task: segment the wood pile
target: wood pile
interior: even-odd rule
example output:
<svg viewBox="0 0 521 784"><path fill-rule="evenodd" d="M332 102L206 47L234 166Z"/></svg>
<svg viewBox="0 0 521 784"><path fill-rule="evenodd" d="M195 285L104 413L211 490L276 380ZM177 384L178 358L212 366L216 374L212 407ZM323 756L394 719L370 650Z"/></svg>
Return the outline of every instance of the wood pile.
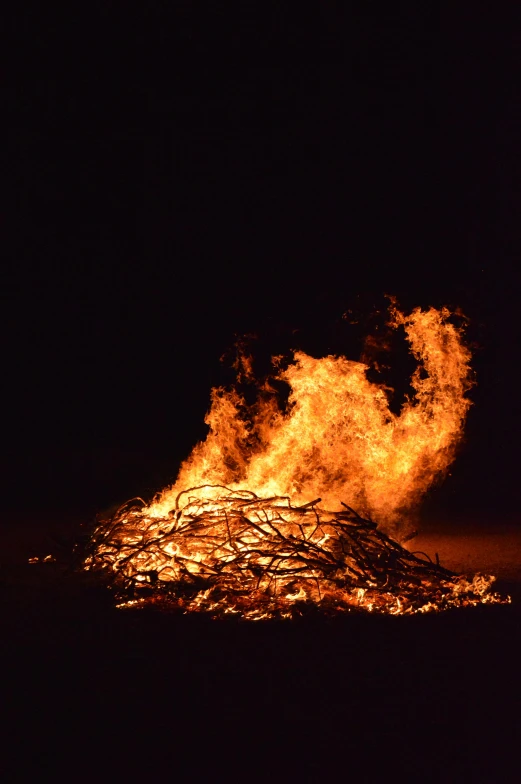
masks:
<svg viewBox="0 0 521 784"><path fill-rule="evenodd" d="M499 595L488 592L494 578L479 575L470 580L452 573L420 552L411 552L379 530L376 523L360 516L344 503L340 511L331 512L320 508L320 498L302 506L293 506L288 497L261 498L251 491L233 491L225 487L208 485L180 492L174 509L164 518L151 517L142 498L127 502L111 519L98 523L84 553L84 569L104 572L123 606L152 603L181 610L205 612L218 617L231 613L252 619L287 617L318 611L329 614L358 609L396 614L413 613L501 601Z"/></svg>

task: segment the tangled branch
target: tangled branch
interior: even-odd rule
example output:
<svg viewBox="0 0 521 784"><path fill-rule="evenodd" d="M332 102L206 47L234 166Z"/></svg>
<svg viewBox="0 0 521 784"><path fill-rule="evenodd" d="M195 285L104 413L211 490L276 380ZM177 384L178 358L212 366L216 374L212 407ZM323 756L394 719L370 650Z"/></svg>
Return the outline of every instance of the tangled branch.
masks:
<svg viewBox="0 0 521 784"><path fill-rule="evenodd" d="M150 516L142 499L134 499L120 508L113 518L98 525L89 544L84 563L85 569L105 571L115 588L123 606L146 602L158 602L188 611L204 611L216 615L235 613L247 618L289 617L317 607L330 613L358 608L400 614L501 600L496 594L487 593L493 578L477 577L471 582L416 554L412 553L380 531L375 523L361 517L344 503L342 511L330 512L319 508L320 498L303 506L292 506L288 497L261 498L251 491L232 491L224 486L206 486L183 490L168 516L160 519Z"/></svg>

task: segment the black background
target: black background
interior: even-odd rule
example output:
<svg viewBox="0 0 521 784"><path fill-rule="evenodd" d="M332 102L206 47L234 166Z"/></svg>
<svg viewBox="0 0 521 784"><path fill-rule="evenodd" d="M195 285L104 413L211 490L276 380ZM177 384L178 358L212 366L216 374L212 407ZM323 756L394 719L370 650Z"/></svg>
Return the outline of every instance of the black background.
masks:
<svg viewBox="0 0 521 784"><path fill-rule="evenodd" d="M175 476L180 461L206 432L203 422L211 385L227 382L219 359L242 332L256 333L266 354L299 347L318 355L332 351L360 358L365 320L393 293L403 307L460 306L469 318L477 378L464 446L450 478L431 500L433 515L515 514L517 491L519 296L516 270L519 251L519 14L515 8L482 6L343 9L328 3L314 13L288 11L200 9L181 3L169 12L71 11L68 17L47 11L13 20L10 33L14 56L7 82L7 212L2 289L4 393L3 457L9 515L87 515L135 493L151 494ZM409 367L397 355L392 383L403 387ZM350 308L360 315L360 324L350 332L342 316Z"/></svg>
<svg viewBox="0 0 521 784"><path fill-rule="evenodd" d="M240 9L180 2L160 11L144 5L137 14L107 2L101 9L18 11L6 25L11 57L5 83L6 170L2 286L2 525L22 532L29 552L36 534L58 521L72 525L136 493L151 494L175 477L179 463L206 431L203 422L211 386L229 380L220 358L243 332L254 333L260 358L292 348L361 357L365 330L374 328L388 292L405 308L447 305L467 313L477 379L464 444L450 476L429 498L424 515L447 522L487 520L491 528L505 520L518 524L519 327L519 11L515 4L323 4L313 10L243 4ZM283 625L212 624L200 619L114 612L108 594L59 575L55 581L37 567L4 569L2 580L2 699L15 772L28 761L67 780L136 780L154 769L199 780L254 779L265 761L266 777L322 781L327 770L375 781L379 770L396 780L517 780L519 616L516 606L415 618L359 618ZM400 404L412 365L398 340L390 376ZM359 323L341 318L350 309Z"/></svg>

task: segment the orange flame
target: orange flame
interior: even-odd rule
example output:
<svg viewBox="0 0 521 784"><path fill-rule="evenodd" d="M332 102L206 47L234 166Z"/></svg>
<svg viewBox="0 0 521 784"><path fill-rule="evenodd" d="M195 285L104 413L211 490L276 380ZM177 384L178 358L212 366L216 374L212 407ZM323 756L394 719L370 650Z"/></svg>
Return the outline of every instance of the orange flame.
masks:
<svg viewBox="0 0 521 784"><path fill-rule="evenodd" d="M419 364L411 379L414 397L406 400L399 414L391 412L385 387L367 380L368 365L334 355L316 359L300 351L294 353L294 362L275 376L289 385L290 395L286 412L280 411L273 388L265 383L254 406L248 406L236 389L213 388L210 409L205 419L210 429L205 441L197 444L181 468L175 484L162 492L147 510L149 517L162 518L175 506L175 499L184 488L212 484L225 485L235 491L252 487L259 496L290 496L295 504L305 504L320 495L324 508L334 509L343 500L399 537L404 535L403 519L416 508L427 490L438 479L443 477L454 458L470 402L464 395L470 386L470 353L462 341L462 331L451 323L448 309L422 311L419 307L406 317L393 305L389 324L393 329L403 325L410 350ZM251 364L236 369L245 377L251 378Z"/></svg>
<svg viewBox="0 0 521 784"><path fill-rule="evenodd" d="M419 364L412 377L413 399L407 399L398 415L390 410L385 386L369 382L367 365L331 355L320 360L296 351L293 363L275 376L289 385L290 393L286 411L279 407L274 389L268 382L259 388L257 402L249 407L237 389L214 389L208 416L209 434L182 465L174 486L164 490L149 507L140 499L133 499L95 529L84 565L85 570L110 570L124 600L118 607L132 607L153 602L187 612L206 612L218 617L231 613L251 620L298 615L305 608L320 606L327 614L356 609L394 614L414 613L509 600L489 591L495 578L478 574L470 581L404 549L371 520L365 519L344 503L344 499L403 537L404 512L412 510L437 477L442 476L452 461L470 402L464 397L470 383L469 353L447 310L414 310L408 317L392 307L390 326L403 326L411 351ZM253 381L250 358L241 357L235 364L238 381Z"/></svg>

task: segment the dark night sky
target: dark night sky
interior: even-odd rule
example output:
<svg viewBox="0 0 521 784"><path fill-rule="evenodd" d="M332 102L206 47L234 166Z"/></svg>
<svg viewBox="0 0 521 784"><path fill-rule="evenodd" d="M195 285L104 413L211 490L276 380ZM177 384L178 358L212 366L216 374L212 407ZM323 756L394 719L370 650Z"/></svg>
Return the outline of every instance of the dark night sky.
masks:
<svg viewBox="0 0 521 784"><path fill-rule="evenodd" d="M257 331L267 352L294 345L314 352L343 351L358 359L360 334L349 335L339 327L342 312L354 307L367 314L392 292L404 306L459 305L471 319L468 338L479 344L474 365L478 375L465 444L453 473L431 503L446 516L496 513L516 517L519 422L519 293L516 268L519 255L519 12L513 7L388 10L343 11L327 3L315 19L279 9L275 17L244 9L242 17L198 10L183 2L168 16L119 19L111 9L96 18L71 11L69 17L16 18L10 32L15 54L8 80L8 203L2 287L5 509L19 516L87 515L126 496L154 491L175 475L178 464L205 431L202 423L211 385L223 381L219 358L241 332Z"/></svg>

